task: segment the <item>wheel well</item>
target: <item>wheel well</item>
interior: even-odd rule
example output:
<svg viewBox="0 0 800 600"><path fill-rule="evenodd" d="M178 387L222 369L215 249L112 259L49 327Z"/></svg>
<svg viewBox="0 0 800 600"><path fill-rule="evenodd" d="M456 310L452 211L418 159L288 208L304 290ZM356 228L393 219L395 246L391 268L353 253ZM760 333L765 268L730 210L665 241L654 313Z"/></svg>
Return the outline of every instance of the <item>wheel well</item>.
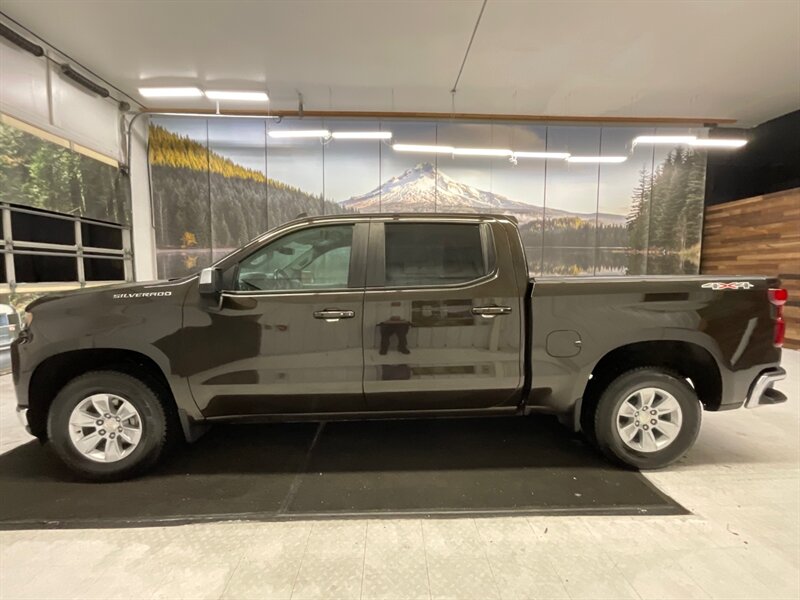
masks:
<svg viewBox="0 0 800 600"><path fill-rule="evenodd" d="M177 407L166 378L159 366L150 358L138 352L116 349L87 349L67 352L46 359L36 368L32 376L29 389L29 407L28 418L32 433L41 440L45 440L47 435L47 417L50 405L57 394L69 381L86 372L101 370L114 370L121 371L145 381L155 389L170 415L177 415Z"/></svg>
<svg viewBox="0 0 800 600"><path fill-rule="evenodd" d="M586 429L601 394L611 382L624 372L640 367L662 367L673 371L690 380L704 408L708 410L716 410L720 405L722 397L722 383L719 368L714 358L705 348L693 343L678 341L655 341L630 344L615 349L606 354L596 365L584 391L581 407L581 424Z"/></svg>

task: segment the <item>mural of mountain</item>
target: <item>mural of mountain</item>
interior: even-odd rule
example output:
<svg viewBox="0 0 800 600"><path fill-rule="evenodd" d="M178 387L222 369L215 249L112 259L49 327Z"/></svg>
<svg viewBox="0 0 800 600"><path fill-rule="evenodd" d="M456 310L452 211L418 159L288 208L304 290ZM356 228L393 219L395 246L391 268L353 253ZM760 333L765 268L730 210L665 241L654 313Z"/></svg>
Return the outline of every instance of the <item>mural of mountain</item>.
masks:
<svg viewBox="0 0 800 600"><path fill-rule="evenodd" d="M514 215L521 222L540 219L546 214L543 207L513 200L502 195L470 186L457 181L429 163L421 163L397 176L393 177L378 187L365 194L340 202L345 208L362 212L492 212ZM627 216L604 213L576 213L547 207L546 219L578 218L582 221L595 222L596 215L601 225L624 225Z"/></svg>

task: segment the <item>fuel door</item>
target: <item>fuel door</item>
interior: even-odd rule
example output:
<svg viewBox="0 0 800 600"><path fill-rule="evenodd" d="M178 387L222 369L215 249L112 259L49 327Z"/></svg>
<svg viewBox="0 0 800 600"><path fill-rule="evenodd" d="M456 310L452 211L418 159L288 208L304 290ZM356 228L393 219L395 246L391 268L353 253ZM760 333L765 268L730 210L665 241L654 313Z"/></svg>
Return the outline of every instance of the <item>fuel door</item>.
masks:
<svg viewBox="0 0 800 600"><path fill-rule="evenodd" d="M546 344L547 352L550 356L562 358L575 356L580 352L582 342L579 332L572 330L556 330L548 334Z"/></svg>

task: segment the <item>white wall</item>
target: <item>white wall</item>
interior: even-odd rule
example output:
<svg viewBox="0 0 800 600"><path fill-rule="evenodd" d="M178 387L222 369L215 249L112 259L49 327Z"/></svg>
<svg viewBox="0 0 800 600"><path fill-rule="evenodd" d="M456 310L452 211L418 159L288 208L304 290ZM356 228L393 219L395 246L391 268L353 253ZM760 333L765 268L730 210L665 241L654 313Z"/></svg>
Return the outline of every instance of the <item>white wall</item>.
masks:
<svg viewBox="0 0 800 600"><path fill-rule="evenodd" d="M156 279L157 273L155 251L155 237L153 228L150 195L149 168L147 154L147 143L148 117L137 118L131 130L131 153L129 161L132 209L132 228L134 259L134 273L137 281L146 281Z"/></svg>
<svg viewBox="0 0 800 600"><path fill-rule="evenodd" d="M127 162L130 169L132 212L132 230L135 278L140 281L154 279L156 275L154 243L150 205L149 174L147 159L147 117L139 118L134 126L131 144L131 156L126 158L124 148L126 144L123 119L117 101L111 98L102 98L65 77L56 63L44 57L37 57L0 37L0 112L120 162ZM43 45L46 54L59 63L68 62ZM26 32L18 31L24 37L36 43L41 43ZM69 63L73 68L86 75L77 64Z"/></svg>
<svg viewBox="0 0 800 600"><path fill-rule="evenodd" d="M102 98L63 76L57 65L43 57L37 57L11 43L4 38L0 38L0 112L4 113L62 137L119 161L121 157L120 111L115 100Z"/></svg>

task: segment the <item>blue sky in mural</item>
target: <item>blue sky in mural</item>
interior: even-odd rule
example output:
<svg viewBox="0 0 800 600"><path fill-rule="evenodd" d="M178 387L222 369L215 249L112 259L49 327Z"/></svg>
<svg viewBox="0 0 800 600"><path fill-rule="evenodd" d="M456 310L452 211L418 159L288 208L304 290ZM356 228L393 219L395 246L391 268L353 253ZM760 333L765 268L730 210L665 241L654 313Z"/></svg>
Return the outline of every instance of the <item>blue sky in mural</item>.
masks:
<svg viewBox="0 0 800 600"><path fill-rule="evenodd" d="M254 119L209 119L207 132L205 120L159 117L156 121L171 131L206 144L207 137L211 150L243 166L266 174L271 178L338 202L366 194L390 179L422 164L429 163L437 169L440 177L448 177L470 187L491 192L514 201L541 206L547 205L563 210L580 213L600 212L624 215L629 211L631 195L643 166L649 171L672 148L640 146L632 150L631 141L638 135L658 133L693 133L697 131L640 127L542 126L519 124L347 120L286 119L279 123ZM508 148L517 151L565 151L577 155L624 155L630 158L622 164L572 164L559 160L520 159L515 166L506 159L394 152L386 142L333 140L324 145L318 139L276 139L267 137L266 129L305 129L341 130L392 130L395 143L439 144L466 147Z"/></svg>

